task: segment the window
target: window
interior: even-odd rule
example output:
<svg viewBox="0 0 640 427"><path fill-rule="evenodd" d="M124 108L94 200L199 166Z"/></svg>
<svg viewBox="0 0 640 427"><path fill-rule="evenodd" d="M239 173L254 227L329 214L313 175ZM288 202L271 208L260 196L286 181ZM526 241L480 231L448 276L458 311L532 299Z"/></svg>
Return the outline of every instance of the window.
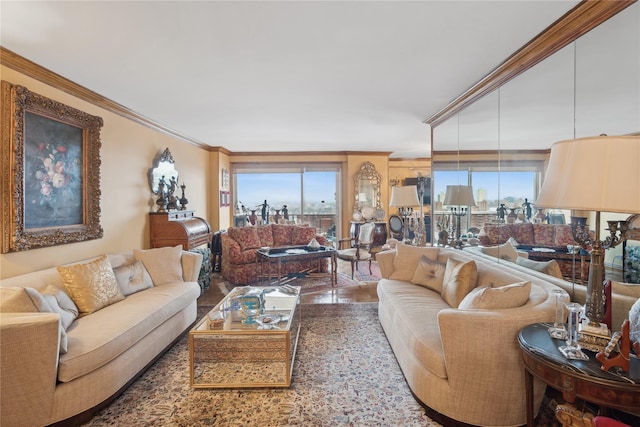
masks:
<svg viewBox="0 0 640 427"><path fill-rule="evenodd" d="M339 233L340 219L338 205L340 165L293 167L286 165L260 166L240 165L234 168L234 187L235 215L234 226L249 224L252 210L258 218L258 222L270 223L278 221L284 221L283 212L285 205L289 221L299 224L308 224L314 227L332 242ZM262 218L263 208L266 202L265 217Z"/></svg>
<svg viewBox="0 0 640 427"><path fill-rule="evenodd" d="M495 165L480 165L434 164L433 178L434 186L434 206L436 215L441 215L447 211L442 205L446 192L447 185L472 185L476 208L472 209L471 217L467 219L467 227L481 227L485 222L497 219L499 206L503 203L509 212L513 209L516 214L526 214L525 203L533 203L537 196L541 165L536 163L505 167L499 167ZM447 166L451 168L456 170L447 170ZM536 215L534 210L531 215Z"/></svg>

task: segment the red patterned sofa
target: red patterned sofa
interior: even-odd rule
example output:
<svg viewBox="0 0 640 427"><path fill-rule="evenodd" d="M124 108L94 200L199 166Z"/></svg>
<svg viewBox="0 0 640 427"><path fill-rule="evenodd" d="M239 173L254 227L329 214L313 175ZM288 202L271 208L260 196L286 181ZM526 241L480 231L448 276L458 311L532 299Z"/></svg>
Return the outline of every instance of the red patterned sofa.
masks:
<svg viewBox="0 0 640 427"><path fill-rule="evenodd" d="M568 280L573 277L573 257L567 253L567 245L577 245L572 234L571 225L561 224L539 224L527 223L501 224L485 223L478 236L481 246L493 246L503 244L512 238L517 242L516 246L518 250L530 251L534 248L545 248L552 249L556 252L530 252L528 257L536 261L548 261L553 259L557 261L563 276ZM590 261L589 255L583 250L578 260L577 273L577 278L586 283Z"/></svg>
<svg viewBox="0 0 640 427"><path fill-rule="evenodd" d="M247 285L257 281L258 268L256 261L256 249L263 247L277 248L278 247L307 245L314 238L322 245L326 245L327 241L325 237L317 234L314 227L294 225L270 224L261 226L231 227L221 235L222 258L221 263L221 272L226 281L234 285ZM318 260L282 263L282 273L295 273L309 267L317 265ZM322 268L326 271L328 259L322 259ZM274 264L273 269L272 273L276 273Z"/></svg>
<svg viewBox="0 0 640 427"><path fill-rule="evenodd" d="M511 237L516 240L518 247L540 247L553 249L566 252L566 246L576 244L573 238L570 225L560 224L535 224L531 223L499 224L485 223L478 236L481 245L486 246L496 245L505 243Z"/></svg>

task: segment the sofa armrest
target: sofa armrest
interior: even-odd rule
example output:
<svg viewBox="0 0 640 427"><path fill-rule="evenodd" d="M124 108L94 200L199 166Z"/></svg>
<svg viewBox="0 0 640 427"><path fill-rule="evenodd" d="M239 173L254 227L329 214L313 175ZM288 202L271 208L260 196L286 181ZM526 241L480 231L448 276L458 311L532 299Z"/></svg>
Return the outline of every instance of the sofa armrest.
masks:
<svg viewBox="0 0 640 427"><path fill-rule="evenodd" d="M198 280L203 260L203 255L195 252L183 251L182 254L181 261L183 272L182 276L185 282L198 282Z"/></svg>
<svg viewBox="0 0 640 427"><path fill-rule="evenodd" d="M389 250L378 252L376 255L376 260L379 266L382 278L388 279L395 269L394 266L394 261L396 250Z"/></svg>
<svg viewBox="0 0 640 427"><path fill-rule="evenodd" d="M221 237L222 259L232 264L239 263L242 256L242 250L238 242L236 241L226 233L222 233Z"/></svg>
<svg viewBox="0 0 640 427"><path fill-rule="evenodd" d="M56 385L59 344L59 319L57 314L49 313L0 313L0 378L2 379L0 387L0 419L3 425L45 425L50 423L52 412Z"/></svg>
<svg viewBox="0 0 640 427"><path fill-rule="evenodd" d="M526 326L534 323L554 321L555 301L550 297L545 301L534 306L526 305L519 308L487 310L461 310L450 308L441 310L438 315L438 321L447 369L447 376L451 382L464 387L491 388L488 384L499 384L502 379L486 377L478 374L479 367L484 367L489 376L501 369L509 379L522 376L522 357L517 338L519 331ZM468 383L470 377L479 380L472 385Z"/></svg>

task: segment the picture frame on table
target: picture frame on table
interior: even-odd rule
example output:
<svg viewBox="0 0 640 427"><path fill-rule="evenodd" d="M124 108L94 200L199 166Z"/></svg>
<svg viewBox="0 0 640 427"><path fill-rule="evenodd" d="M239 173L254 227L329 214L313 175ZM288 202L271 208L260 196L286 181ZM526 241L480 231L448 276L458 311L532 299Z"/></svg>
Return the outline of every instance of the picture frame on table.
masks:
<svg viewBox="0 0 640 427"><path fill-rule="evenodd" d="M1 154L5 166L2 171L1 187L2 191L0 213L3 223L1 253L14 252L103 238L103 230L100 224L100 156L102 119L30 91L25 87L2 81L1 86L2 117Z"/></svg>

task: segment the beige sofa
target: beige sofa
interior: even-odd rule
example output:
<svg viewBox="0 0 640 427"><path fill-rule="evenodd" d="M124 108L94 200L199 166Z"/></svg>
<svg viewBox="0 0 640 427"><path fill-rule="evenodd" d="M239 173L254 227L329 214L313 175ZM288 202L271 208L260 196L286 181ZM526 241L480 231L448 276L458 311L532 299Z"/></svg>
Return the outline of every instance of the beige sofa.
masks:
<svg viewBox="0 0 640 427"><path fill-rule="evenodd" d="M574 302L584 305L586 301L587 291L586 285L579 284L575 284L561 278L549 276L542 271L533 270L503 257L496 258L483 251L481 247L468 247L463 250L474 253L475 256L484 257L487 261L498 263L503 267L523 272L540 277L565 290L570 296ZM640 284L629 284L616 282L612 282L612 321L611 329L614 331L619 331L624 320L629 318L629 312L632 306L640 296ZM541 262L540 265L546 264Z"/></svg>
<svg viewBox="0 0 640 427"><path fill-rule="evenodd" d="M377 256L382 278L378 283L379 319L406 379L414 395L435 413L430 415L437 418L438 413L457 421L474 425L493 426L509 426L526 424L524 367L517 337L519 330L525 326L536 322L553 321L556 287L544 278L521 271L507 269L466 252L449 248L415 248L398 245L396 250L380 252ZM436 290L413 283L420 274L430 280L437 280L445 268L444 282L451 281L448 264L465 263L475 264L477 274L467 277L471 282L462 302L450 304L450 290ZM505 305L478 303L478 295L493 295L508 290L525 291L524 298ZM537 411L541 403L545 387L536 381L534 405ZM425 259L421 256L434 257L436 261L429 261L433 267L425 268ZM513 306L512 308L491 308Z"/></svg>
<svg viewBox="0 0 640 427"><path fill-rule="evenodd" d="M0 418L2 426L42 426L66 420L76 424L91 417L96 407L114 397L171 345L196 320L197 300L201 292L197 281L203 255L182 251L180 247L110 254L106 257L82 261L64 271L77 271L78 265L83 272L89 271L84 265L100 265L101 273L110 265L117 274L118 286L129 277L131 294L117 297L118 301L76 319L63 331L62 326L65 315L30 310L25 295L38 298L53 289L59 289L72 298L80 295L76 287L72 293L65 283L70 277L61 275L56 267L1 280L0 293L2 305L0 332L1 379L0 390L1 407ZM144 286L128 275L137 260L142 261ZM66 300L63 295L57 293L58 302ZM76 305L80 311L86 301ZM6 311L9 306L14 307L15 312ZM65 353L60 346L66 341ZM21 309L16 301L21 301Z"/></svg>

